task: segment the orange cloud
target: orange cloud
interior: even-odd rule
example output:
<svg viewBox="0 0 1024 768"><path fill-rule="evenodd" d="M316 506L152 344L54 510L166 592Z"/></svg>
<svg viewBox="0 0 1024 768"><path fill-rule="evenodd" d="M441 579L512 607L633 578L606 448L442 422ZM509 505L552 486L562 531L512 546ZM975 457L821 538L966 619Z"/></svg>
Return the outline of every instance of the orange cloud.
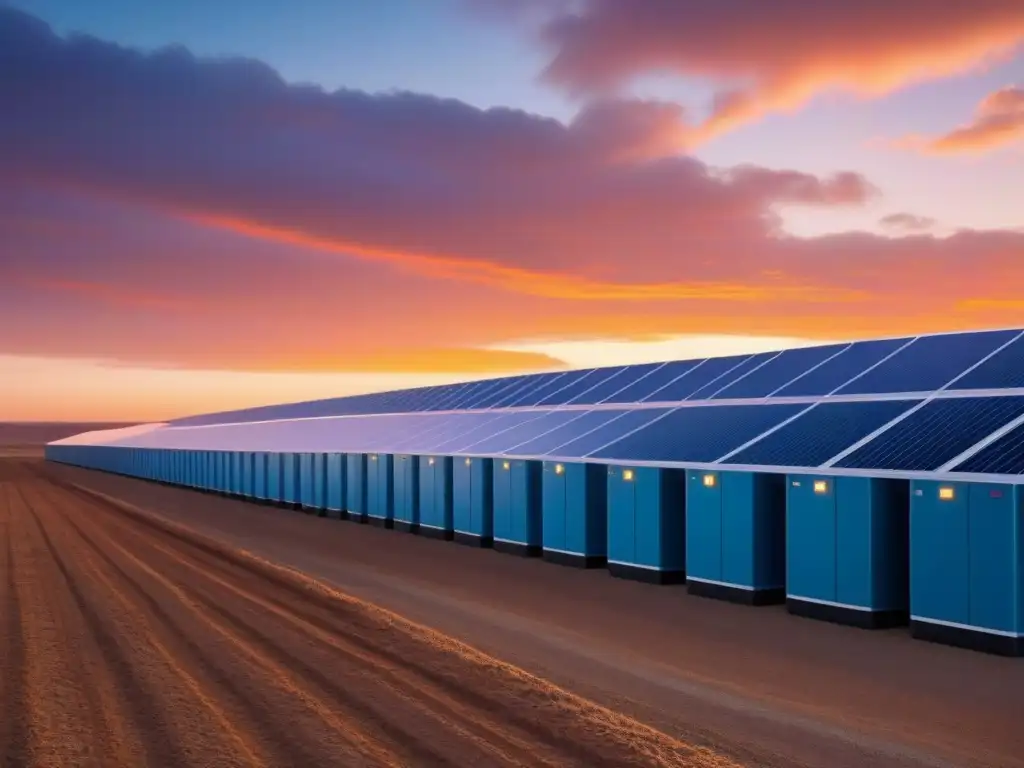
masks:
<svg viewBox="0 0 1024 768"><path fill-rule="evenodd" d="M1024 87L1007 87L986 96L978 106L972 122L937 138L911 140L911 144L915 145L927 152L938 154L981 153L997 149L1024 140Z"/></svg>
<svg viewBox="0 0 1024 768"><path fill-rule="evenodd" d="M14 78L0 75L0 155L0 275L18 274L20 282L0 281L0 354L100 359L144 366L250 371L394 370L496 372L555 364L553 360L480 351L561 340L643 339L695 333L759 334L827 339L935 330L968 323L1015 324L1020 311L1012 306L958 314L960 301L1004 297L999 286L1024 285L1024 232L985 231L882 237L862 232L804 239L785 235L777 215L780 206L859 206L878 194L867 179L850 171L829 177L751 166L713 168L690 156L661 157L677 142L684 115L664 104L611 99L593 102L568 124L510 109L483 109L418 94L370 94L291 86L258 61L196 59L180 48L146 55L94 40L65 38L0 7L0 31L23 66Z"/></svg>
<svg viewBox="0 0 1024 768"><path fill-rule="evenodd" d="M582 301L664 301L694 299L709 301L773 302L798 299L812 303L857 301L866 299L865 292L835 287L800 284L763 285L706 281L643 283L602 282L575 275L536 271L432 254L392 251L357 243L332 240L241 220L212 216L194 215L189 217L192 221L222 228L251 237L333 253L393 263L423 275L476 283L537 297Z"/></svg>
<svg viewBox="0 0 1024 768"><path fill-rule="evenodd" d="M871 97L887 94L906 85L948 77L1008 59L1024 41L1024 4L1011 0L980 0L940 3L929 0L857 3L743 0L691 0L687 2L637 2L633 0L584 0L576 4L549 2L550 16L542 35L555 52L543 76L579 95L606 93L643 74L670 72L715 83L719 90L706 120L694 126L691 141L703 141L771 112L795 110L818 94L836 90ZM517 5L513 0L478 0L484 4ZM523 0L536 9L536 0Z"/></svg>

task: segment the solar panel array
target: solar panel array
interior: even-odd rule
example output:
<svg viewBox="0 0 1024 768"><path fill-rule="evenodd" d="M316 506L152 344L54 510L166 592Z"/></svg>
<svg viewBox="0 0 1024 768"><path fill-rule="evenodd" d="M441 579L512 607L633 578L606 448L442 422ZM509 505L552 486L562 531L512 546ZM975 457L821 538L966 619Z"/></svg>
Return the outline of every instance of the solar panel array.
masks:
<svg viewBox="0 0 1024 768"><path fill-rule="evenodd" d="M895 472L974 472L1005 475L1024 475L1024 331L1000 330L856 342L748 355L528 375L253 409L181 419L164 428L125 439L121 444L146 447L234 450L320 451L505 456L654 464L890 471Z"/></svg>

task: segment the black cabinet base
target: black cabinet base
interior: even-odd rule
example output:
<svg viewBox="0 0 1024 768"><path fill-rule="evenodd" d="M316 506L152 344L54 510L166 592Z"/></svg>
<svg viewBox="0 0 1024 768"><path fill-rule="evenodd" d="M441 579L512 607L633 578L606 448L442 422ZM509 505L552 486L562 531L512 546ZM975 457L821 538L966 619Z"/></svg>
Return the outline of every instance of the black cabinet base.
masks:
<svg viewBox="0 0 1024 768"><path fill-rule="evenodd" d="M607 568L610 574L614 577L658 585L681 584L685 582L685 572L680 570L660 570L619 563L608 563Z"/></svg>
<svg viewBox="0 0 1024 768"><path fill-rule="evenodd" d="M1024 655L1024 638L1019 637L994 634L982 631L959 627L953 627L922 621L910 621L911 636L917 639L1001 656L1016 657Z"/></svg>
<svg viewBox="0 0 1024 768"><path fill-rule="evenodd" d="M585 555L578 553L573 553L548 550L544 550L542 556L545 561L560 565L585 569L601 568L605 566L607 560L605 556L601 555Z"/></svg>
<svg viewBox="0 0 1024 768"><path fill-rule="evenodd" d="M538 557L541 553L541 547L537 545L529 545L518 542L493 540L493 548L497 551L502 553L525 557Z"/></svg>
<svg viewBox="0 0 1024 768"><path fill-rule="evenodd" d="M485 537L474 534L455 531L453 539L456 543L479 548L491 548L493 544L493 537Z"/></svg>
<svg viewBox="0 0 1024 768"><path fill-rule="evenodd" d="M736 586L689 579L686 584L689 593L697 596L721 600L733 603L752 606L777 605L786 601L785 588L755 589L747 589Z"/></svg>
<svg viewBox="0 0 1024 768"><path fill-rule="evenodd" d="M392 518L385 518L372 516L368 516L367 522L372 526L376 527L389 529L393 528L393 524L394 522Z"/></svg>
<svg viewBox="0 0 1024 768"><path fill-rule="evenodd" d="M826 604L789 597L786 601L787 610L794 615L865 629L883 629L904 626L908 623L908 612L901 610L861 610L849 607Z"/></svg>
<svg viewBox="0 0 1024 768"><path fill-rule="evenodd" d="M399 520L395 519L393 525L394 530L403 532L416 533L419 528L419 524L403 520Z"/></svg>

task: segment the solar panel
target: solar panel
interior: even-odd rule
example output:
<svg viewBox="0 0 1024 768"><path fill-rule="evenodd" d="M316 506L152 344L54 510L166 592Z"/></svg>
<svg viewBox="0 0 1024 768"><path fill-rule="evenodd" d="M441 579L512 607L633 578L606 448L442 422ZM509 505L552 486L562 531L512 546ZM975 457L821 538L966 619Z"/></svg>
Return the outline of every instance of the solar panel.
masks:
<svg viewBox="0 0 1024 768"><path fill-rule="evenodd" d="M1024 387L1024 336L1017 339L951 385L950 390L975 389L1018 388Z"/></svg>
<svg viewBox="0 0 1024 768"><path fill-rule="evenodd" d="M593 373L593 369L565 372L552 381L548 386L535 390L507 405L511 407L532 407L546 404L559 405L565 402L564 391L573 385L585 380Z"/></svg>
<svg viewBox="0 0 1024 768"><path fill-rule="evenodd" d="M891 401L827 402L817 404L792 421L737 453L724 459L724 463L800 467L815 467L827 461L849 446L862 439L921 401L917 400L889 400Z"/></svg>
<svg viewBox="0 0 1024 768"><path fill-rule="evenodd" d="M389 452L402 453L414 453L425 447L429 447L454 435L477 428L493 419L493 415L486 413L432 413L419 416L421 426L391 440L388 446Z"/></svg>
<svg viewBox="0 0 1024 768"><path fill-rule="evenodd" d="M935 399L835 464L844 468L920 471L931 471L937 469L993 432L1024 413L1024 397L1004 396L984 398L957 398Z"/></svg>
<svg viewBox="0 0 1024 768"><path fill-rule="evenodd" d="M515 402L538 392L549 391L555 387L558 379L567 372L562 371L553 373L536 374L525 377L521 383L506 392L503 396L499 397L491 407L500 408L506 408L512 406Z"/></svg>
<svg viewBox="0 0 1024 768"><path fill-rule="evenodd" d="M797 404L771 404L767 405L732 405L680 407L636 432L592 453L591 457L626 461L677 462L712 462L808 406Z"/></svg>
<svg viewBox="0 0 1024 768"><path fill-rule="evenodd" d="M590 386L579 393L569 402L576 404L596 404L620 391L634 382L644 373L639 368L647 368L651 366L621 366L607 369L609 375L601 379L590 382Z"/></svg>
<svg viewBox="0 0 1024 768"><path fill-rule="evenodd" d="M1016 475L1024 474L1024 424L1013 429L981 450L973 456L952 468L952 472L963 472Z"/></svg>
<svg viewBox="0 0 1024 768"><path fill-rule="evenodd" d="M514 376L504 379L498 379L498 385L471 397L462 398L451 404L450 409L478 409L493 408L495 403L500 401L524 382L531 377L523 375L524 376Z"/></svg>
<svg viewBox="0 0 1024 768"><path fill-rule="evenodd" d="M856 342L832 359L813 369L771 394L780 397L800 397L823 396L829 394L900 348L910 342L910 338Z"/></svg>
<svg viewBox="0 0 1024 768"><path fill-rule="evenodd" d="M473 393L478 392L482 389L486 389L483 385L488 384L493 385L493 381L478 381L451 385L440 387L438 394L425 410L448 410L450 404L458 400L464 400L469 398Z"/></svg>
<svg viewBox="0 0 1024 768"><path fill-rule="evenodd" d="M591 389L601 382L621 372L621 369L591 369L583 376L570 383L568 383L557 392L543 399L538 405L542 406L551 405L561 405L573 403L578 396Z"/></svg>
<svg viewBox="0 0 1024 768"><path fill-rule="evenodd" d="M545 434L541 434L511 448L510 452L520 456L538 456L547 454L568 442L580 436L591 432L615 419L620 415L622 411L603 410L599 411L576 411L576 417L554 428Z"/></svg>
<svg viewBox="0 0 1024 768"><path fill-rule="evenodd" d="M850 344L841 344L787 350L762 366L716 392L711 399L737 399L765 397L826 360L847 348Z"/></svg>
<svg viewBox="0 0 1024 768"><path fill-rule="evenodd" d="M520 422L506 429L492 433L482 439L470 442L454 451L486 455L506 453L516 446L545 433L577 417L578 411L535 412L518 412L522 418Z"/></svg>
<svg viewBox="0 0 1024 768"><path fill-rule="evenodd" d="M837 390L837 394L868 394L890 392L925 392L939 389L1017 335L1015 331L995 331L991 332L925 337L919 338L888 360Z"/></svg>
<svg viewBox="0 0 1024 768"><path fill-rule="evenodd" d="M709 383L718 380L750 356L734 356L723 358L710 358L691 368L686 370L682 376L677 376L643 399L648 402L675 402L684 400Z"/></svg>
<svg viewBox="0 0 1024 768"><path fill-rule="evenodd" d="M546 455L555 456L563 458L584 457L618 439L648 424L669 412L670 408L643 408L616 412L617 416L603 425L594 428L588 432L578 431L578 436L548 451Z"/></svg>
<svg viewBox="0 0 1024 768"><path fill-rule="evenodd" d="M434 452L455 451L530 418L538 418L539 414L531 412L482 412L473 414L445 414L443 427L430 435L428 439L418 441L415 446L418 450L412 450L408 452Z"/></svg>
<svg viewBox="0 0 1024 768"><path fill-rule="evenodd" d="M609 403L620 403L639 402L655 391L687 371L697 366L701 361L681 361L666 363L656 363L632 366L633 371L639 375L630 383L621 387L606 395L604 399L596 402Z"/></svg>
<svg viewBox="0 0 1024 768"><path fill-rule="evenodd" d="M699 400L708 399L719 390L757 370L780 353L772 352L752 355L746 357L717 377L713 379L686 398L690 400ZM726 361L731 358L721 358Z"/></svg>

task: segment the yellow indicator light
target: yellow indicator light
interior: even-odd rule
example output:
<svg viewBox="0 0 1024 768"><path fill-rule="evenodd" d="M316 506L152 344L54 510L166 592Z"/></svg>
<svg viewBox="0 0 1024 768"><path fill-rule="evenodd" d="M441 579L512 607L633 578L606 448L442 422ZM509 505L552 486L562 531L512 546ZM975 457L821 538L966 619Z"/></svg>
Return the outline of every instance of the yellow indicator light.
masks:
<svg viewBox="0 0 1024 768"><path fill-rule="evenodd" d="M503 469L505 470L509 470L510 468L510 464L508 461L504 461L506 462L503 462Z"/></svg>
<svg viewBox="0 0 1024 768"><path fill-rule="evenodd" d="M706 487L714 487L716 483L716 476L713 474L705 474L703 477L703 485Z"/></svg>
<svg viewBox="0 0 1024 768"><path fill-rule="evenodd" d="M939 490L939 499L944 501L953 500L955 495L953 487L941 487Z"/></svg>
<svg viewBox="0 0 1024 768"><path fill-rule="evenodd" d="M556 464L555 467L555 473L558 474L562 474L564 471L564 466L561 464Z"/></svg>
<svg viewBox="0 0 1024 768"><path fill-rule="evenodd" d="M813 488L814 492L819 494L823 494L828 492L828 483L822 480L818 480L814 482Z"/></svg>
<svg viewBox="0 0 1024 768"><path fill-rule="evenodd" d="M377 459L377 455L372 455L371 458L372 461L376 461Z"/></svg>
<svg viewBox="0 0 1024 768"><path fill-rule="evenodd" d="M465 460L465 465L467 466L471 465L471 458L467 457Z"/></svg>
<svg viewBox="0 0 1024 768"><path fill-rule="evenodd" d="M628 469L623 471L623 480L628 481L632 481L634 478L634 470Z"/></svg>
<svg viewBox="0 0 1024 768"><path fill-rule="evenodd" d="M433 466L435 462L434 458L432 457L431 456L428 460L428 465Z"/></svg>

